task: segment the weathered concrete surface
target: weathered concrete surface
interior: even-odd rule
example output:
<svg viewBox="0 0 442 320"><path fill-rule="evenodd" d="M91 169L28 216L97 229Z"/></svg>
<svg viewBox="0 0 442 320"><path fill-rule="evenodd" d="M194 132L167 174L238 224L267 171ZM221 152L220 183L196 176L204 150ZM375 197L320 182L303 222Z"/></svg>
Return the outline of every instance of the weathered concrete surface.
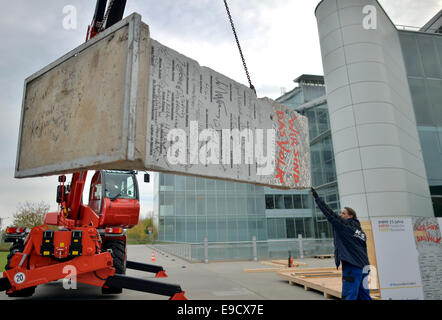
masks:
<svg viewBox="0 0 442 320"><path fill-rule="evenodd" d="M304 188L311 186L310 167L310 156L307 119L289 108L266 98L258 99L252 90L211 69L207 68L150 38L148 26L142 23L140 15L134 14L38 73L26 79L19 142L17 155L16 178L75 172L79 170L115 168L159 171L252 183L283 188Z"/></svg>

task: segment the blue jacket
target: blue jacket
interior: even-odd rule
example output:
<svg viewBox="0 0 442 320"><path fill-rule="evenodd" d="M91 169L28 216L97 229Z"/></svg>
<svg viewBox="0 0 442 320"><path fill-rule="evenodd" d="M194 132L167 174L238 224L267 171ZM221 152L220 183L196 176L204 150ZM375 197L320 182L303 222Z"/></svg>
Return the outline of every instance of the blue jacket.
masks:
<svg viewBox="0 0 442 320"><path fill-rule="evenodd" d="M369 265L369 262L367 254L366 235L362 230L360 223L357 219L343 219L327 206L321 197L315 198L316 203L327 219L333 226L334 233L335 261L337 268L339 267L341 261L345 261L357 267L362 268Z"/></svg>

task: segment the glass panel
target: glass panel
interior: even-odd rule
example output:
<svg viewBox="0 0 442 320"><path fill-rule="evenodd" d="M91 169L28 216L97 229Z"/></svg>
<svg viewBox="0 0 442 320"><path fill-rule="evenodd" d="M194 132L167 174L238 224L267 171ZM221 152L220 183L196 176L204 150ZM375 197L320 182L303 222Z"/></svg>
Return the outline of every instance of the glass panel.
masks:
<svg viewBox="0 0 442 320"><path fill-rule="evenodd" d="M241 241L250 241L251 239L249 237L247 225L247 220L245 217L242 217L238 218L237 227L238 225L238 240Z"/></svg>
<svg viewBox="0 0 442 320"><path fill-rule="evenodd" d="M312 197L309 195L301 195L302 199L302 204L303 208L304 208L308 209L312 207Z"/></svg>
<svg viewBox="0 0 442 320"><path fill-rule="evenodd" d="M306 237L308 238L312 238L314 237L314 233L313 220L312 218L304 218L305 234Z"/></svg>
<svg viewBox="0 0 442 320"><path fill-rule="evenodd" d="M297 237L296 234L294 219L292 218L286 218L286 230L287 238L295 238Z"/></svg>
<svg viewBox="0 0 442 320"><path fill-rule="evenodd" d="M227 210L227 203L225 193L221 193L216 197L217 209L217 214L220 215L225 215L228 213ZM212 205L211 204L210 200L208 203L208 206Z"/></svg>
<svg viewBox="0 0 442 320"><path fill-rule="evenodd" d="M296 209L302 208L302 204L301 195L293 195L294 207Z"/></svg>
<svg viewBox="0 0 442 320"><path fill-rule="evenodd" d="M268 239L267 232L267 219L264 218L264 217L257 220L257 227L258 233L257 240L266 240Z"/></svg>
<svg viewBox="0 0 442 320"><path fill-rule="evenodd" d="M216 190L215 187L215 180L211 179L205 179L206 181L206 187L208 191L212 191L212 192Z"/></svg>
<svg viewBox="0 0 442 320"><path fill-rule="evenodd" d="M302 234L302 237L306 237L304 227L303 218L295 218L295 224L297 236L300 234Z"/></svg>
<svg viewBox="0 0 442 320"><path fill-rule="evenodd" d="M330 202L337 201L337 197L336 194L330 194L326 196L326 202Z"/></svg>
<svg viewBox="0 0 442 320"><path fill-rule="evenodd" d="M186 220L187 231L186 234L186 241L189 242L196 242L196 217L187 217Z"/></svg>
<svg viewBox="0 0 442 320"><path fill-rule="evenodd" d="M205 191L206 189L206 183L205 185L206 179L199 178L195 178L196 188L196 189L198 192Z"/></svg>
<svg viewBox="0 0 442 320"><path fill-rule="evenodd" d="M183 176L177 176L179 175L175 176L175 186L176 190L183 191L185 190L185 177Z"/></svg>
<svg viewBox="0 0 442 320"><path fill-rule="evenodd" d="M226 214L236 214L236 206L235 197L232 195L230 195L226 197L226 201L227 207Z"/></svg>
<svg viewBox="0 0 442 320"><path fill-rule="evenodd" d="M293 199L292 195L284 195L284 200L285 208L288 209L292 209L294 208L293 203Z"/></svg>
<svg viewBox="0 0 442 320"><path fill-rule="evenodd" d="M207 235L206 222L206 217L204 216L202 216L197 217L197 224L196 241L199 242L203 242L205 238L208 234Z"/></svg>
<svg viewBox="0 0 442 320"><path fill-rule="evenodd" d="M428 95L432 108L432 122L434 125L442 127L442 80L437 80L427 79L428 91Z"/></svg>
<svg viewBox="0 0 442 320"><path fill-rule="evenodd" d="M245 198L246 196L245 194L242 196L237 198L239 201L239 214L244 215L248 214L247 213L247 202Z"/></svg>
<svg viewBox="0 0 442 320"><path fill-rule="evenodd" d="M422 59L425 75L427 77L435 77L439 78L442 77L442 72L439 63L432 37L420 36L417 38Z"/></svg>
<svg viewBox="0 0 442 320"><path fill-rule="evenodd" d="M275 208L274 197L273 195L266 195L265 197L266 205L266 209L273 209Z"/></svg>
<svg viewBox="0 0 442 320"><path fill-rule="evenodd" d="M174 182L175 176L170 174L164 174L164 185L167 186L174 186Z"/></svg>
<svg viewBox="0 0 442 320"><path fill-rule="evenodd" d="M306 117L307 115L309 126L309 134L310 140L318 136L318 131L317 127L316 114L314 110L312 108L305 113Z"/></svg>
<svg viewBox="0 0 442 320"><path fill-rule="evenodd" d="M266 206L265 202L265 198L259 194L255 195L255 201L256 209L255 213L256 215L260 215L264 216L265 214L265 210Z"/></svg>
<svg viewBox="0 0 442 320"><path fill-rule="evenodd" d="M257 223L255 219L249 219L248 222L248 229L249 239L252 239L254 235L256 238L257 236Z"/></svg>
<svg viewBox="0 0 442 320"><path fill-rule="evenodd" d="M217 218L217 241L219 242L223 242L227 241L228 238L227 237L228 233L227 226L226 218L224 217L221 217Z"/></svg>
<svg viewBox="0 0 442 320"><path fill-rule="evenodd" d="M176 200L175 215L180 216L186 215L185 208L185 198L183 197L177 197Z"/></svg>
<svg viewBox="0 0 442 320"><path fill-rule="evenodd" d="M284 199L283 195L274 195L275 197L275 209L284 209Z"/></svg>
<svg viewBox="0 0 442 320"><path fill-rule="evenodd" d="M207 217L207 225L208 241L214 242L217 241L217 233L216 218L214 217Z"/></svg>
<svg viewBox="0 0 442 320"><path fill-rule="evenodd" d="M220 180L216 180L216 188L217 192L220 192L225 193L226 184L225 181Z"/></svg>
<svg viewBox="0 0 442 320"><path fill-rule="evenodd" d="M197 195L196 200L197 198L197 215L206 215L206 197L203 195Z"/></svg>
<svg viewBox="0 0 442 320"><path fill-rule="evenodd" d="M184 242L185 240L186 223L186 219L183 217L177 217L176 220L176 241L179 242Z"/></svg>
<svg viewBox="0 0 442 320"><path fill-rule="evenodd" d="M267 224L268 238L271 239L276 239L277 234L276 229L276 219L272 218L268 219L267 220Z"/></svg>
<svg viewBox="0 0 442 320"><path fill-rule="evenodd" d="M159 240L165 240L164 235L165 227L165 223L164 218L159 218Z"/></svg>
<svg viewBox="0 0 442 320"><path fill-rule="evenodd" d="M441 67L442 65L442 37L438 36L440 37L434 37L434 41L436 46L436 50L438 51L439 60Z"/></svg>
<svg viewBox="0 0 442 320"><path fill-rule="evenodd" d="M436 145L439 145L439 136L438 131L435 127L431 129L427 127L423 128L418 127L418 131L421 144L427 177L430 181L433 180L442 180L442 175L441 156L441 152L440 148L435 148Z"/></svg>
<svg viewBox="0 0 442 320"><path fill-rule="evenodd" d="M319 135L329 130L329 124L328 115L328 111L322 106L321 106L317 108L317 111Z"/></svg>
<svg viewBox="0 0 442 320"><path fill-rule="evenodd" d="M416 121L418 125L428 126L432 126L433 124L430 105L428 101L425 85L425 81L422 79L418 79L408 78L414 109L415 111Z"/></svg>
<svg viewBox="0 0 442 320"><path fill-rule="evenodd" d="M251 195L249 195L247 199L247 212L250 216L251 215L255 214L255 198Z"/></svg>
<svg viewBox="0 0 442 320"><path fill-rule="evenodd" d="M186 183L186 191L193 192L195 191L195 178L193 177L188 177L188 175L185 179Z"/></svg>
<svg viewBox="0 0 442 320"><path fill-rule="evenodd" d="M423 74L420 56L417 47L417 43L414 35L410 35L405 33L400 33L400 38L405 64L407 71L408 75L413 76L423 76Z"/></svg>
<svg viewBox="0 0 442 320"><path fill-rule="evenodd" d="M186 214L187 216L191 216L196 215L196 195L186 194L187 198L186 199Z"/></svg>
<svg viewBox="0 0 442 320"><path fill-rule="evenodd" d="M283 239L287 238L286 228L285 221L286 223L285 218L277 218L279 219L274 219L276 220L277 230L277 238L279 239Z"/></svg>
<svg viewBox="0 0 442 320"><path fill-rule="evenodd" d="M168 241L175 241L175 221L174 217L166 217L164 221L165 224L164 227L165 240Z"/></svg>

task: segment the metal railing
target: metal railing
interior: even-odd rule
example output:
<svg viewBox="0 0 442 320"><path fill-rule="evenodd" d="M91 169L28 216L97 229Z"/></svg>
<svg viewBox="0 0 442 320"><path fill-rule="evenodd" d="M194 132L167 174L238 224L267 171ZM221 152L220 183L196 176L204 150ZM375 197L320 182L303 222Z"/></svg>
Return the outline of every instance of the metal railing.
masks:
<svg viewBox="0 0 442 320"><path fill-rule="evenodd" d="M159 244L151 245L155 248L191 262L225 261L232 260L253 260L276 259L287 258L289 255L294 258L310 257L315 255L324 254L330 254L334 252L333 239L307 239L300 238L296 239L273 240L261 241L217 242L187 243L175 243Z"/></svg>

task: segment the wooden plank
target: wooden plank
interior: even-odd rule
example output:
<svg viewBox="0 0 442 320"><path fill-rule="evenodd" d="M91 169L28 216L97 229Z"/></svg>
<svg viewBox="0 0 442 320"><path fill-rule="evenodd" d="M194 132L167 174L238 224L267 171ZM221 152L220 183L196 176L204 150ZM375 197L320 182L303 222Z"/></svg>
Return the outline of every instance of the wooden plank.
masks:
<svg viewBox="0 0 442 320"><path fill-rule="evenodd" d="M288 261L285 261L285 263L281 263L278 259L277 261L279 262L274 262L262 261L261 264L270 266L279 267L288 267ZM299 266L306 266L307 264L302 262L298 262L294 261L293 264L294 267Z"/></svg>
<svg viewBox="0 0 442 320"><path fill-rule="evenodd" d="M367 237L367 252L370 265L374 266L377 271L377 264L375 248L373 235L372 226L370 221L361 221L361 225L362 229L366 235ZM370 283L370 288L376 289L380 288L379 283L379 279L378 274L376 271L375 283Z"/></svg>
<svg viewBox="0 0 442 320"><path fill-rule="evenodd" d="M251 273L268 272L282 272L280 271L287 272L291 272L297 268L295 267L291 268L277 267L275 268L258 268L244 269L243 271L247 273Z"/></svg>
<svg viewBox="0 0 442 320"><path fill-rule="evenodd" d="M335 256L332 254L325 254L321 255L315 255L314 258L321 259L325 259L332 258Z"/></svg>
<svg viewBox="0 0 442 320"><path fill-rule="evenodd" d="M293 271L296 273L306 273L304 274L315 272L334 272L339 271L340 273L342 269L341 268L337 269L333 267L324 267L320 268L299 268ZM290 272L290 270L286 271L282 271L281 269L281 272Z"/></svg>
<svg viewBox="0 0 442 320"><path fill-rule="evenodd" d="M329 272L325 271L321 273L318 273L314 271L310 272L303 273L289 272L278 272L278 276L283 279L288 281L291 286L296 284L302 286L307 291L312 290L321 291L325 298L330 298L334 297L338 298L342 298L342 280L340 271ZM373 300L380 300L380 295L379 290L371 290L370 294Z"/></svg>

